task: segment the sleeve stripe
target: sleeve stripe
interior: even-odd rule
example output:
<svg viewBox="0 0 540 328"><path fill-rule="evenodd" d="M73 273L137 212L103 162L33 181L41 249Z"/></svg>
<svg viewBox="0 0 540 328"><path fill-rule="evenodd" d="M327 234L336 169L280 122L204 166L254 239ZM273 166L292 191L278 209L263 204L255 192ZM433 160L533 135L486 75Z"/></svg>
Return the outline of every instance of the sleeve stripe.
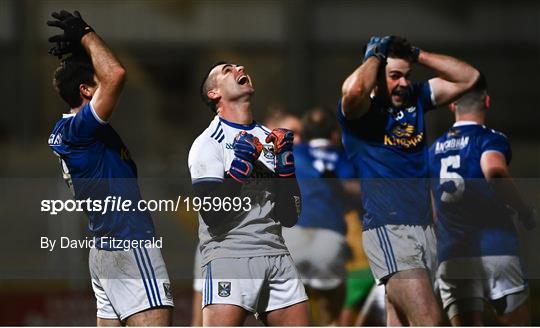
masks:
<svg viewBox="0 0 540 328"><path fill-rule="evenodd" d="M435 96L433 90L429 81L428 79L427 83L430 91L430 98L433 106L436 107L437 105L435 98Z"/></svg>
<svg viewBox="0 0 540 328"><path fill-rule="evenodd" d="M223 129L220 129L218 133L214 138L215 140L219 140L220 136L221 138L223 134Z"/></svg>
<svg viewBox="0 0 540 328"><path fill-rule="evenodd" d="M215 177L202 177L204 178L200 178L192 179L192 184L195 184L203 182L222 182L223 180L223 178Z"/></svg>
<svg viewBox="0 0 540 328"><path fill-rule="evenodd" d="M221 125L221 121L220 121L217 126L213 133L212 133L210 137L213 138L219 129L220 129Z"/></svg>
<svg viewBox="0 0 540 328"><path fill-rule="evenodd" d="M96 120L101 124L108 124L108 122L103 120L99 117L95 111L94 106L93 108L92 102L89 102L89 105L91 112Z"/></svg>

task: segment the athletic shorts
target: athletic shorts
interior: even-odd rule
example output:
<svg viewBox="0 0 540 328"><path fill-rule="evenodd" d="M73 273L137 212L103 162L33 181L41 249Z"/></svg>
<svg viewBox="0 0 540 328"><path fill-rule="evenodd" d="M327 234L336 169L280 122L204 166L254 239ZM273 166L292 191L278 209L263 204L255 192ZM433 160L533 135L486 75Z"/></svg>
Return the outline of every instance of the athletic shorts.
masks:
<svg viewBox="0 0 540 328"><path fill-rule="evenodd" d="M313 228L293 227L283 229L282 233L293 260L304 284L314 289L321 290L330 290L336 288L345 281L347 272L345 267L348 256L348 246L345 236L337 232L327 229Z"/></svg>
<svg viewBox="0 0 540 328"><path fill-rule="evenodd" d="M257 315L296 304L307 300L307 296L303 285L300 279L290 255L278 255L274 256L261 256L245 258L228 258L214 259L202 268L205 279L203 291L202 307L212 304L229 304L239 306Z"/></svg>
<svg viewBox="0 0 540 328"><path fill-rule="evenodd" d="M193 290L196 292L202 292L204 283L204 279L202 277L202 271L201 266L202 256L198 245L195 250L194 262L193 277L194 275L193 284Z"/></svg>
<svg viewBox="0 0 540 328"><path fill-rule="evenodd" d="M378 228L370 229L363 232L363 247L369 261L374 277L382 283L386 283L387 279L392 275L398 272L413 269L421 268L427 270L432 280L435 278L436 260L436 237L432 226L406 225L386 225Z"/></svg>
<svg viewBox="0 0 540 328"><path fill-rule="evenodd" d="M364 301L366 300L375 283L373 276L369 267L364 269L359 269L349 272L346 282L346 294L344 303L344 307L351 309L355 308Z"/></svg>
<svg viewBox="0 0 540 328"><path fill-rule="evenodd" d="M166 267L159 248L141 248L137 249L112 251L91 248L89 256L89 266L93 288L97 302L97 317L105 319L117 319L124 320L134 314L150 308L166 306L174 306L171 287Z"/></svg>
<svg viewBox="0 0 540 328"><path fill-rule="evenodd" d="M448 311L451 304L460 300L477 298L485 300L489 302L495 301L509 295L525 292L521 299L526 300L528 293L528 287L522 271L519 257L515 256L486 256L482 257L472 257L456 258L445 261L440 264L437 271L437 282L439 286L440 293L444 308ZM519 304L508 304L502 312L507 313L512 311L523 302Z"/></svg>

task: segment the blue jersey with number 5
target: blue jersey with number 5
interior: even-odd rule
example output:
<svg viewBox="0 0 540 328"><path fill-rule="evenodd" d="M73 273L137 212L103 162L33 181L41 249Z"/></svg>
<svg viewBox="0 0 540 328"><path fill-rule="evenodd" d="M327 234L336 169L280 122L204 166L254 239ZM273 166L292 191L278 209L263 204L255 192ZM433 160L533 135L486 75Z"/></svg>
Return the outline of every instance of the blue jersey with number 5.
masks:
<svg viewBox="0 0 540 328"><path fill-rule="evenodd" d="M508 164L511 159L511 151L507 138L502 134L486 127L472 122L458 122L443 135L434 142L429 152L431 183L437 214L438 244L438 252L439 262L458 257L471 257L497 255L517 255L518 249L518 243L516 231L512 221L510 212L502 201L496 197L492 189L484 177L480 164L481 155L485 152L492 151L501 152L505 157Z"/></svg>

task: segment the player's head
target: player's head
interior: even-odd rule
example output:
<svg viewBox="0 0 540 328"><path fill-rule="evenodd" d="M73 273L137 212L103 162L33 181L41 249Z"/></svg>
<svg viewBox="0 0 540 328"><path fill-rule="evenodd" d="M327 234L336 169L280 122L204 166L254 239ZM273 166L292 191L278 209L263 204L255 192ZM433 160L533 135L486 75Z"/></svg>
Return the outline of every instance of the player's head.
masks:
<svg viewBox="0 0 540 328"><path fill-rule="evenodd" d="M54 71L53 85L56 90L64 101L69 104L70 108L76 108L81 106L84 101L88 101L91 99L97 88L94 71L89 57L85 54L75 54L63 60L58 68Z"/></svg>
<svg viewBox="0 0 540 328"><path fill-rule="evenodd" d="M305 141L309 141L315 139L328 139L336 142L336 134L339 129L335 113L329 109L316 107L316 108L312 109L303 115L302 119L303 131L302 136Z"/></svg>
<svg viewBox="0 0 540 328"><path fill-rule="evenodd" d="M408 100L410 95L411 85L410 76L412 68L412 64L414 56L411 45L407 40L401 37L395 37L389 45L387 56L387 61L386 65L381 65L381 69L379 72L379 87L385 91L384 95L391 103L395 107L403 106Z"/></svg>
<svg viewBox="0 0 540 328"><path fill-rule="evenodd" d="M251 79L245 72L243 66L224 62L218 62L212 66L208 72L204 77L200 89L200 93L204 103L214 112L217 113L221 102L231 102L245 98L249 99L254 92Z"/></svg>
<svg viewBox="0 0 540 328"><path fill-rule="evenodd" d="M477 114L485 115L485 113L490 106L490 97L487 92L487 82L485 77L482 73L478 80L471 90L466 93L456 100L449 105L450 109L458 116L462 117L466 115L479 115Z"/></svg>

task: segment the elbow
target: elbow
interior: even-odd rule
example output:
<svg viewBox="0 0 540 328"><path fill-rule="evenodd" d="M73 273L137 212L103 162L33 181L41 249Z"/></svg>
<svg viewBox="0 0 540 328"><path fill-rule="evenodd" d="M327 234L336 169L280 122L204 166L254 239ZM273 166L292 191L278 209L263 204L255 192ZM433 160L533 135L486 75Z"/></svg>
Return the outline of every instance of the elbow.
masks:
<svg viewBox="0 0 540 328"><path fill-rule="evenodd" d="M126 79L127 73L124 67L120 65L117 65L111 72L111 80L112 80L117 84L122 85Z"/></svg>
<svg viewBox="0 0 540 328"><path fill-rule="evenodd" d="M479 81L481 76L481 74L476 68L472 67L471 66L471 71L472 69L470 76L466 85L466 90L468 91L472 89Z"/></svg>
<svg viewBox="0 0 540 328"><path fill-rule="evenodd" d="M509 172L506 168L502 167L494 167L489 169L485 172L485 174L486 180L491 181L497 179L506 178L510 177Z"/></svg>
<svg viewBox="0 0 540 328"><path fill-rule="evenodd" d="M342 107L343 115L348 118L356 114L359 114L364 111L362 109L362 105L365 101L364 100L366 97L366 92L361 88L349 88L347 89L343 89L342 94Z"/></svg>
<svg viewBox="0 0 540 328"><path fill-rule="evenodd" d="M125 68L124 68L120 65L115 65L108 70L106 75L104 77L100 78L102 84L106 85L110 88L114 88L117 89L122 88L126 79L126 75L127 75Z"/></svg>

